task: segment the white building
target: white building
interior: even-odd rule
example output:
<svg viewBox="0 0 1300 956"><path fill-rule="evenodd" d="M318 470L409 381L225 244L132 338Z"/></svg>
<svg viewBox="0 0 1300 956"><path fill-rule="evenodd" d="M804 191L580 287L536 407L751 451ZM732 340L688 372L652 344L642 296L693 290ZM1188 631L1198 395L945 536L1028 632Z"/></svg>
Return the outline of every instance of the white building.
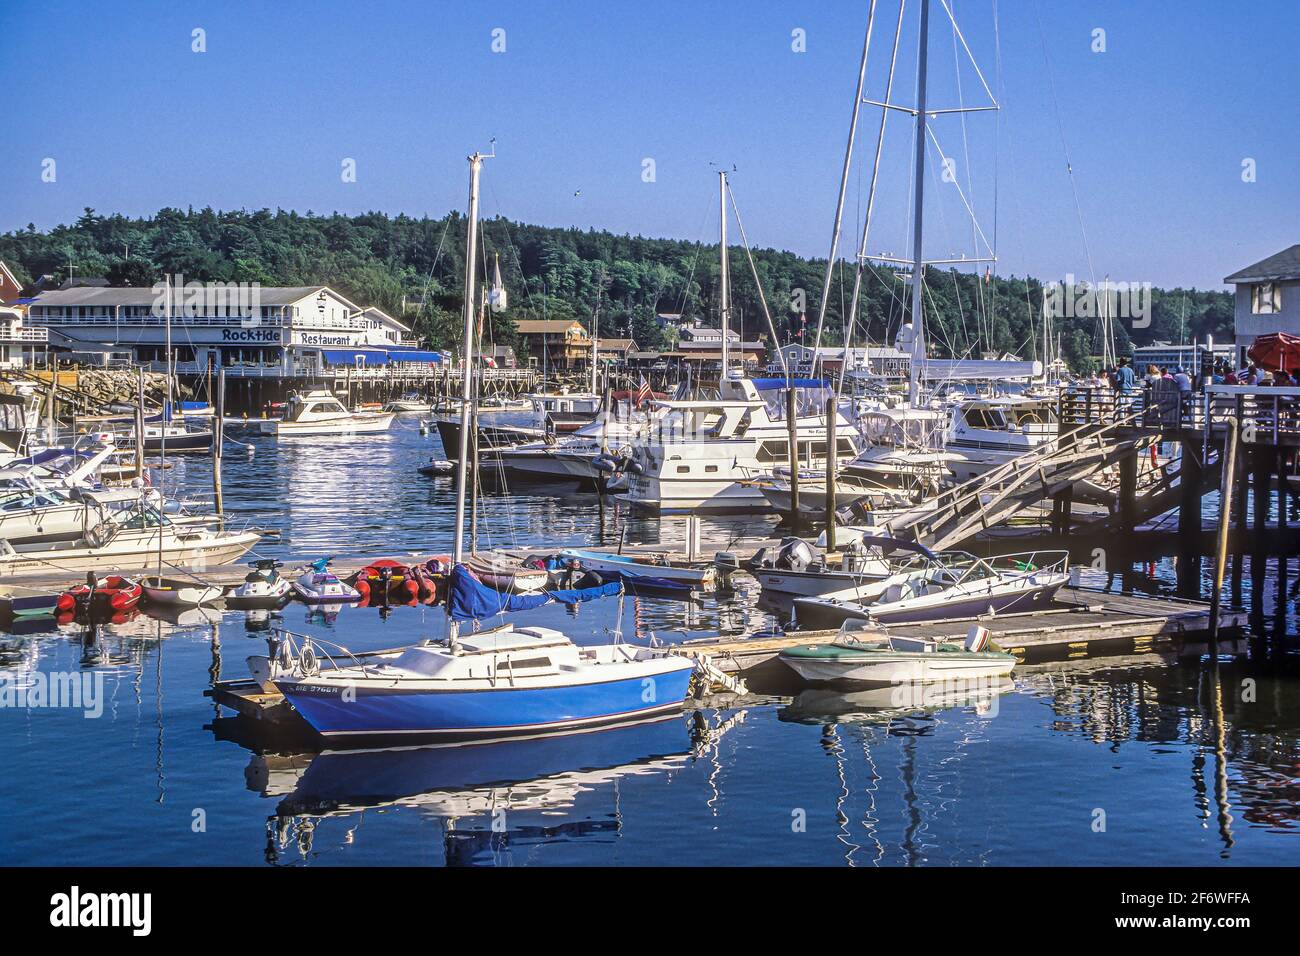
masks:
<svg viewBox="0 0 1300 956"><path fill-rule="evenodd" d="M29 353L36 350L44 350L47 346L47 331L42 328L26 328L22 311L12 306L0 306L0 368L12 369L25 367L29 362Z"/></svg>
<svg viewBox="0 0 1300 956"><path fill-rule="evenodd" d="M888 378L907 378L910 366L910 354L897 348L868 346L849 348L849 370L863 371ZM793 372L809 373L813 367L814 348L797 343L781 346L780 351L787 365ZM821 347L817 352L821 368L838 371L844 361L845 349L841 347ZM775 367L781 365L778 359Z"/></svg>
<svg viewBox="0 0 1300 956"><path fill-rule="evenodd" d="M1238 365L1244 364L1246 350L1258 336L1278 332L1300 335L1300 244L1297 244L1226 277L1224 282L1235 286L1235 309L1234 313L1235 343L1239 352Z"/></svg>
<svg viewBox="0 0 1300 956"><path fill-rule="evenodd" d="M441 353L420 350L408 337L410 329L377 308L361 308L327 286L289 287L259 287L236 284L191 282L175 289L170 324L174 366L178 374L200 374L223 367L231 375L310 376L341 368L441 362ZM161 283L153 288L78 287L41 293L30 304L28 324L52 332L51 344L68 351L129 353L135 361L163 366L168 322Z"/></svg>
<svg viewBox="0 0 1300 956"><path fill-rule="evenodd" d="M1148 346L1134 347L1133 352L1133 366L1139 375L1145 372L1147 366L1154 365L1162 369L1167 368L1172 371L1180 367L1194 374L1199 374L1201 357L1206 351L1205 344L1175 345L1167 342L1157 341ZM1222 358L1235 363L1236 347L1231 343L1213 346L1213 358L1217 360Z"/></svg>

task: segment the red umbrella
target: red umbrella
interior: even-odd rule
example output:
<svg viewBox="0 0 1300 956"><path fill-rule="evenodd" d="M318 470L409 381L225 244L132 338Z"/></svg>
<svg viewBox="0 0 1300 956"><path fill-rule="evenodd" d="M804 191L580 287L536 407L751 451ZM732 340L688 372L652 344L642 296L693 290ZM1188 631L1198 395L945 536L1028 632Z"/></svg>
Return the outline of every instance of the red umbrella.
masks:
<svg viewBox="0 0 1300 956"><path fill-rule="evenodd" d="M1247 351L1247 357L1261 367L1273 371L1284 368L1290 376L1300 372L1300 336L1279 332L1258 336Z"/></svg>

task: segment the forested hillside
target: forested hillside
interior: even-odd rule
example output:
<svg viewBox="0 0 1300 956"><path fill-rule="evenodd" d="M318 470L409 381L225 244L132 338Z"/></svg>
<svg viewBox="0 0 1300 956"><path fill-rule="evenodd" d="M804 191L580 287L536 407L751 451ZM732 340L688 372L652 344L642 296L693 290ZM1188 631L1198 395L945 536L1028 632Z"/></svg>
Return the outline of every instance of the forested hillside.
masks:
<svg viewBox="0 0 1300 956"><path fill-rule="evenodd" d="M101 215L88 208L76 223L41 232L32 227L0 235L0 256L25 283L42 274L88 276L106 276L114 285L148 285L164 273L182 273L187 280L258 281L265 285L329 284L362 305L376 305L415 327L434 347L452 347L456 340L464 270L464 219L455 213L437 220L374 213L352 216L273 211L168 210L143 220ZM493 319L495 342L512 342L515 320L599 316L602 336L632 336L644 349L666 346L654 319L656 312L683 313L716 322L718 248L679 240L635 237L602 231L540 227L497 218L482 224L488 276L496 257L510 295L510 311ZM927 272L927 322L935 354L942 356L990 351L1035 354L1042 291L1037 279L989 277L930 268ZM1120 351L1156 340L1189 341L1209 333L1226 342L1232 328L1232 302L1227 293L1174 289L1153 291L1150 327L1134 330L1127 321L1116 324ZM801 328L797 290L803 290L809 341L819 305L825 262L762 248L752 255L782 345ZM863 330L876 343L891 341L903 318L908 286L892 270L878 269L867 274L854 344L862 344ZM744 248L732 248L730 262L734 306L746 339L772 339ZM1057 319L1064 358L1077 370L1087 370L1099 342L1095 318ZM831 288L825 344L841 343L842 311L851 298L852 266L841 263Z"/></svg>

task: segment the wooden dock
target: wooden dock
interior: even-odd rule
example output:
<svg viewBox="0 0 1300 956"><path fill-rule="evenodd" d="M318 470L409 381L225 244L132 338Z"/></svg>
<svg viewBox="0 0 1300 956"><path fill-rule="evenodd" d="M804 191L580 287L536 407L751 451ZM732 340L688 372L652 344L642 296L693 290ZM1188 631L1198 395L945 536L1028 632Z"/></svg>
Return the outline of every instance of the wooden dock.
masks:
<svg viewBox="0 0 1300 956"><path fill-rule="evenodd" d="M958 618L932 623L890 625L889 632L903 636L963 640L971 624L981 624L990 630L996 643L1024 663L1181 650L1187 644L1205 644L1210 636L1210 606L1204 602L1068 588L1062 590L1051 608L1024 613L978 618ZM673 646L687 656L705 656L720 670L745 677L754 692L774 692L799 683L778 659L780 651L798 645L833 640L836 631L805 631L786 633L758 633L737 638L703 638ZM302 721L280 694L266 692L251 679L221 681L203 693L219 704L269 727L302 729ZM1224 608L1220 613L1220 634L1229 642L1247 622L1244 611Z"/></svg>

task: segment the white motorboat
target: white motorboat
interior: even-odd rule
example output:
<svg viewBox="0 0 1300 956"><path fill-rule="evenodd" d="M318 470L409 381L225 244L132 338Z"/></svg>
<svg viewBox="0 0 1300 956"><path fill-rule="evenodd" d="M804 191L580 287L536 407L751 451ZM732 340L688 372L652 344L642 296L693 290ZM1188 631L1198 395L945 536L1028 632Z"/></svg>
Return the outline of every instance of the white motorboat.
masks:
<svg viewBox="0 0 1300 956"><path fill-rule="evenodd" d="M331 558L319 558L303 569L303 573L292 583L293 591L298 598L310 605L338 604L360 602L362 595L358 590L340 579L329 567Z"/></svg>
<svg viewBox="0 0 1300 956"><path fill-rule="evenodd" d="M824 644L810 644L780 651L779 659L805 680L813 683L846 682L878 686L943 682L997 681L1011 672L1016 662L1015 656L991 648L988 630L978 625L972 626L964 643L892 635L870 627L863 627L856 623L845 627L832 642Z"/></svg>
<svg viewBox="0 0 1300 956"><path fill-rule="evenodd" d="M774 553L762 548L743 566L761 585L765 593L788 596L815 596L829 594L872 581L881 581L896 572L900 558L906 559L918 554L930 556L930 552L918 545L891 538L855 534L850 536L837 564L833 564L831 556L824 554L818 556L807 542L798 538L786 538Z"/></svg>
<svg viewBox="0 0 1300 956"><path fill-rule="evenodd" d="M122 571L148 569L160 559L173 567L194 568L233 561L253 547L262 536L257 530L217 530L204 526L205 517L181 518L160 514L151 498L133 490L83 492L79 493L86 510L84 529L78 538L60 541L32 541L16 544L0 538L0 576L68 570Z"/></svg>
<svg viewBox="0 0 1300 956"><path fill-rule="evenodd" d="M733 374L723 379L718 400L666 401L655 403L663 413L655 422L646 441L635 447L627 467L628 490L622 497L636 508L662 512L689 511L761 512L773 510L771 503L751 481L790 459L788 423L785 419L787 392L792 387L796 394L796 421L800 462L816 470L826 454L827 433L825 410L833 391L822 379L749 378ZM858 454L852 427L842 410L837 410L836 458L846 462Z"/></svg>
<svg viewBox="0 0 1300 956"><path fill-rule="evenodd" d="M433 409L432 403L414 394L410 394L399 398L390 400L383 407L384 411L400 414L407 413L430 413Z"/></svg>
<svg viewBox="0 0 1300 956"><path fill-rule="evenodd" d="M284 437L304 435L346 435L387 431L395 418L395 413L390 411L350 411L328 390L314 390L302 395L296 395L291 398L284 418L250 421L250 426L260 433Z"/></svg>
<svg viewBox="0 0 1300 956"><path fill-rule="evenodd" d="M846 474L835 476L836 509L864 504L872 510L908 506L913 503L910 494L898 488L882 486L876 482ZM801 470L799 474L799 514L821 518L825 513L828 502L825 471ZM763 495L775 510L788 513L792 507L793 493L789 467L778 468L772 472L750 481Z"/></svg>
<svg viewBox="0 0 1300 956"><path fill-rule="evenodd" d="M918 622L1025 612L1050 607L1055 593L1068 582L1068 552L1021 553L986 559L960 552L918 554L904 562L890 576L819 596L794 599L794 617L800 630L837 628L850 619L880 622Z"/></svg>
<svg viewBox="0 0 1300 956"><path fill-rule="evenodd" d="M1058 435L1055 399L1034 399L1020 395L971 399L953 408L951 422L945 437L945 450L951 457L946 464L958 482L963 482L1017 458L1055 439Z"/></svg>
<svg viewBox="0 0 1300 956"><path fill-rule="evenodd" d="M225 587L207 584L197 579L164 578L156 576L143 578L141 583L146 601L150 604L167 607L196 607L202 605L211 605L220 601L225 595Z"/></svg>
<svg viewBox="0 0 1300 956"><path fill-rule="evenodd" d="M291 595L292 587L290 580L278 572L282 563L274 559L259 559L249 563L251 570L242 583L227 594L225 603L232 608L275 608L287 601Z"/></svg>

